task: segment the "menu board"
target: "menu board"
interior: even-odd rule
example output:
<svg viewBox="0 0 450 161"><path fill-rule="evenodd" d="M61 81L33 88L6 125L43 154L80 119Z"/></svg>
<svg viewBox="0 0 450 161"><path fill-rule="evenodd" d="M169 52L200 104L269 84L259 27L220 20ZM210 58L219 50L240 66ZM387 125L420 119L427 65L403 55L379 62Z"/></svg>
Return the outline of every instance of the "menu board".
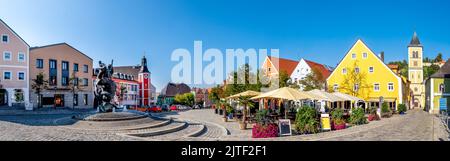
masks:
<svg viewBox="0 0 450 161"><path fill-rule="evenodd" d="M280 121L279 119L279 124L280 136L288 136L292 135L291 126L291 121L288 119L281 119Z"/></svg>

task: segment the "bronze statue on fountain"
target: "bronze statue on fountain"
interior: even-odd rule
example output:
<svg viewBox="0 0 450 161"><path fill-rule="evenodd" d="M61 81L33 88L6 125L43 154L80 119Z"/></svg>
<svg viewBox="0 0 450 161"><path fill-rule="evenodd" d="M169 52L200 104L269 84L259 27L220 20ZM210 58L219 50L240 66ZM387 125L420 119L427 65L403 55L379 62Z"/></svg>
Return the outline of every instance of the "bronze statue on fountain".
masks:
<svg viewBox="0 0 450 161"><path fill-rule="evenodd" d="M110 65L106 66L103 62L99 61L100 70L97 76L94 93L95 95L95 100L97 101L99 112L102 113L112 112L118 107L112 101L115 95L116 91L116 85L114 81L111 78L113 74L113 59Z"/></svg>

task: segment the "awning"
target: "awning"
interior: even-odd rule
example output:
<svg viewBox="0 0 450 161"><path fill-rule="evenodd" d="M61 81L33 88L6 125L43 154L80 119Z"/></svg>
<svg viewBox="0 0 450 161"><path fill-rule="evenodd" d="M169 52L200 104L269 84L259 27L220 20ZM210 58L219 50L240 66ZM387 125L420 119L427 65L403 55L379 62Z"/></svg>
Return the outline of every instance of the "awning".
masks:
<svg viewBox="0 0 450 161"><path fill-rule="evenodd" d="M384 102L396 102L397 98L393 97L388 97L390 98L383 98ZM371 97L373 98L369 98L367 102L380 102L380 98L378 96L377 98Z"/></svg>
<svg viewBox="0 0 450 161"><path fill-rule="evenodd" d="M338 92L334 92L333 95L340 97L344 99L346 100L344 101L352 101L356 102L360 101L364 101L364 100L357 97L342 93Z"/></svg>
<svg viewBox="0 0 450 161"><path fill-rule="evenodd" d="M306 92L313 95L316 95L318 100L322 100L331 102L335 102L346 101L346 99L335 95L334 94L323 91L316 89L314 90Z"/></svg>
<svg viewBox="0 0 450 161"><path fill-rule="evenodd" d="M227 97L227 99L231 99L235 98L244 97L249 96L247 97L252 97L262 94L259 92L254 91L248 90L250 91L247 91L237 94Z"/></svg>
<svg viewBox="0 0 450 161"><path fill-rule="evenodd" d="M252 99L272 98L278 99L293 100L297 100L314 99L313 96L310 95L305 92L302 92L292 88L286 87L278 89L265 93L264 93L255 97L251 98Z"/></svg>

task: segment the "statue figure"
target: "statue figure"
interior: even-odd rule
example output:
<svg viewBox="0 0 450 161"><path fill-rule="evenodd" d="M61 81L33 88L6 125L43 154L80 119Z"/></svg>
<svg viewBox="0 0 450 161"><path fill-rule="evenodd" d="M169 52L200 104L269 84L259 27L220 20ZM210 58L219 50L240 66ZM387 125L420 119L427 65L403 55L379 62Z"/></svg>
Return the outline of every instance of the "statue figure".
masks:
<svg viewBox="0 0 450 161"><path fill-rule="evenodd" d="M100 113L113 112L113 111L116 107L116 105L111 102L112 98L115 96L116 90L116 85L114 81L111 78L113 74L113 60L107 67L103 62L99 61L100 70L97 76L95 87L95 91L94 92L96 100L98 104L99 111Z"/></svg>

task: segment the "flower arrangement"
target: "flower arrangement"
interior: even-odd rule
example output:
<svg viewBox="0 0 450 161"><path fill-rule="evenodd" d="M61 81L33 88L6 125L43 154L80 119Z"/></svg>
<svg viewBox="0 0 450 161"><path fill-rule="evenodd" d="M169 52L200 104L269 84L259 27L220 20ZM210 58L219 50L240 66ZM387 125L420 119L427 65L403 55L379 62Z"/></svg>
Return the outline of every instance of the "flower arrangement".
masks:
<svg viewBox="0 0 450 161"><path fill-rule="evenodd" d="M252 138L261 138L278 137L279 135L279 129L278 125L271 120L267 117L268 113L269 113L268 110L261 110L257 112L256 117L257 123L253 126L252 131Z"/></svg>
<svg viewBox="0 0 450 161"><path fill-rule="evenodd" d="M255 138L263 138L278 137L279 135L279 129L278 125L274 123L271 123L267 125L257 124L254 125L252 131L252 137Z"/></svg>
<svg viewBox="0 0 450 161"><path fill-rule="evenodd" d="M334 130L338 130L345 129L346 127L346 123L344 119L343 120L344 112L342 109L336 108L338 109L334 109L331 113L332 118L333 122L332 127Z"/></svg>
<svg viewBox="0 0 450 161"><path fill-rule="evenodd" d="M369 110L369 114L368 119L369 121L373 121L380 120L380 119L377 113L378 108L376 107L370 107Z"/></svg>

